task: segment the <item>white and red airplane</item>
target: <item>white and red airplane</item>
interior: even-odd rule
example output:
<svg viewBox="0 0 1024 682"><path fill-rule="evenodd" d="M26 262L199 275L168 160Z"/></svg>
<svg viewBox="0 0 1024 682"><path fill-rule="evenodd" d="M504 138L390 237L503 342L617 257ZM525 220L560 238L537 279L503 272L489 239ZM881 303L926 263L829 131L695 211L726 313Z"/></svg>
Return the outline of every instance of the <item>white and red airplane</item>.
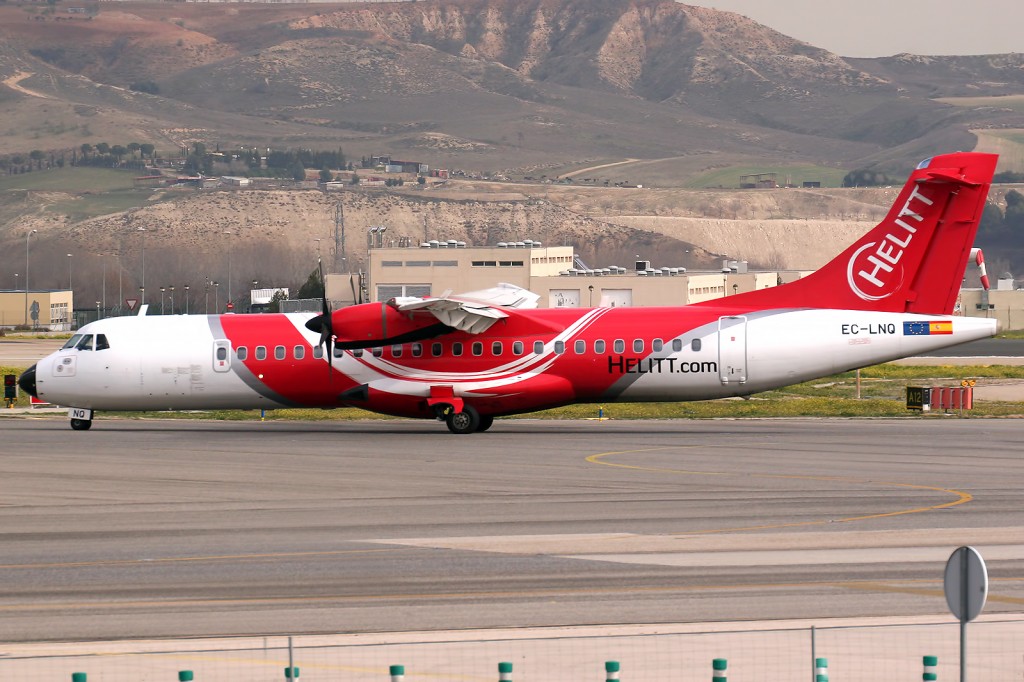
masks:
<svg viewBox="0 0 1024 682"><path fill-rule="evenodd" d="M23 390L51 403L69 406L72 428L89 429L95 410L151 410L352 406L397 416L443 419L454 434L486 431L496 417L574 403L699 400L741 396L990 336L997 332L996 320L952 315L996 164L995 154L957 153L930 158L918 165L884 220L816 273L788 284L681 307L638 308L536 309L536 296L510 285L474 294L360 304L324 313L139 316L104 319L84 326L60 350L39 361L18 379Z"/></svg>

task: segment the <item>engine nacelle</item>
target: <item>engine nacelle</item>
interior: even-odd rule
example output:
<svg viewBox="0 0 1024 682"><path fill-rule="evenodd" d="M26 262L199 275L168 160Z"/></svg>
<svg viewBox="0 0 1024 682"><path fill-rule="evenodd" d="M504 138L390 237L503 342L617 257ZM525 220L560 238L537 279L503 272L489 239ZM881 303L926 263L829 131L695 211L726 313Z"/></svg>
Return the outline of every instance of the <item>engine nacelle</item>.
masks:
<svg viewBox="0 0 1024 682"><path fill-rule="evenodd" d="M421 312L413 314L400 312L385 303L370 303L346 307L332 313L331 322L337 347L344 349L370 348L411 342L435 337L449 332L454 329L440 322L431 313Z"/></svg>

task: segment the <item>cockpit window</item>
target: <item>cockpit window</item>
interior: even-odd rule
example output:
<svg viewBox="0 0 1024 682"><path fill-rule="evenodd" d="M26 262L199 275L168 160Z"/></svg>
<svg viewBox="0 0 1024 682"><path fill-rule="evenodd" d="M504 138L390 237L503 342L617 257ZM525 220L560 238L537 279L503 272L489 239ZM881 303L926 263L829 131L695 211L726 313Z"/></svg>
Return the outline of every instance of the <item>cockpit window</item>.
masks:
<svg viewBox="0 0 1024 682"><path fill-rule="evenodd" d="M77 350L83 351L87 350L89 351L93 350L93 345L94 337L90 334L86 334L88 335L83 335L81 339L76 346L75 346Z"/></svg>
<svg viewBox="0 0 1024 682"><path fill-rule="evenodd" d="M105 334L96 334L96 343L95 350L99 351L111 348L105 335Z"/></svg>
<svg viewBox="0 0 1024 682"><path fill-rule="evenodd" d="M75 334L61 347L65 349L75 348L84 335L80 334Z"/></svg>

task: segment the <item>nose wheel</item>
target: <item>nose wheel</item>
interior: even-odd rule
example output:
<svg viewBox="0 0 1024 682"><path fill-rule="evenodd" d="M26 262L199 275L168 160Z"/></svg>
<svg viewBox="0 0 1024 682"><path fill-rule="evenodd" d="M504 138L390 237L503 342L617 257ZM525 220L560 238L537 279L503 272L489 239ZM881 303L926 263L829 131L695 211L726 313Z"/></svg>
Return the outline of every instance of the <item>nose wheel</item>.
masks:
<svg viewBox="0 0 1024 682"><path fill-rule="evenodd" d="M82 419L72 418L70 421L71 429L78 431L82 431L89 430L92 425L92 419Z"/></svg>

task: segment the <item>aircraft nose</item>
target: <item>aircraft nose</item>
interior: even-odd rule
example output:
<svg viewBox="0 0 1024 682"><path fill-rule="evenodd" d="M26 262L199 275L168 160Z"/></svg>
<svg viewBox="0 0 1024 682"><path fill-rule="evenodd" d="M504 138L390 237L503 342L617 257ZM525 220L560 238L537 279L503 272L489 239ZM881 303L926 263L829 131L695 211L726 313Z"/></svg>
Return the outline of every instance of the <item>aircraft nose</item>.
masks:
<svg viewBox="0 0 1024 682"><path fill-rule="evenodd" d="M18 380L18 384L23 391L34 397L37 397L36 375L36 365L32 365L31 367L21 374Z"/></svg>

